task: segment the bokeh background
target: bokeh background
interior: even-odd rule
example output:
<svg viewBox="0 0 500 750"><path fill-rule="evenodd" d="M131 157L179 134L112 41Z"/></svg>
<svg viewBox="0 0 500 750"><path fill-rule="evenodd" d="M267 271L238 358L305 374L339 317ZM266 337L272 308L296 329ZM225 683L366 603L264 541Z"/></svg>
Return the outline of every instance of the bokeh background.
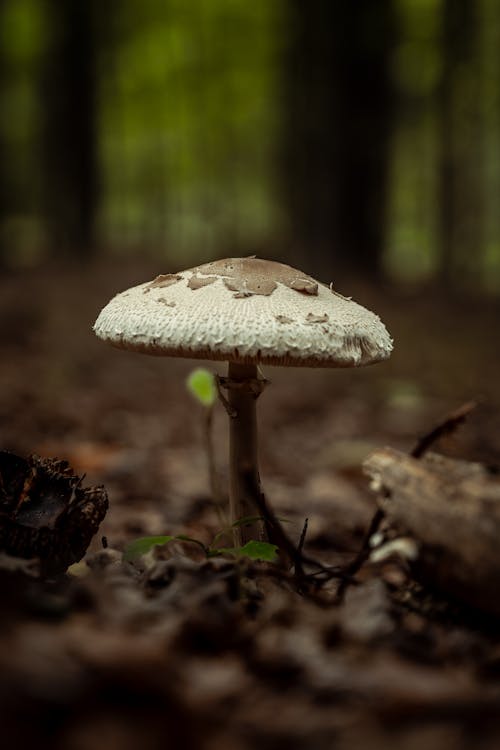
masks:
<svg viewBox="0 0 500 750"><path fill-rule="evenodd" d="M298 263L311 273L335 278L346 268L365 278L383 276L395 283L438 281L441 286L499 293L500 285L500 5L494 0L326 0L188 0L122 0L118 3L90 0L0 0L0 262L5 269L33 267L53 258L148 255L169 269L231 254L257 253Z"/></svg>

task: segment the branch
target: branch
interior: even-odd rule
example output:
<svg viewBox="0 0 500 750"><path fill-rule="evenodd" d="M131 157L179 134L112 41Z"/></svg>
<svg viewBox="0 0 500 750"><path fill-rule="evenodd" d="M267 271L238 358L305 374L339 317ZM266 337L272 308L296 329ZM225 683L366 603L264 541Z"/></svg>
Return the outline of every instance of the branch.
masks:
<svg viewBox="0 0 500 750"><path fill-rule="evenodd" d="M432 445L444 435L453 433L465 420L469 414L476 408L477 403L473 401L465 403L455 410L451 412L435 427L429 432L420 438L411 452L410 455L415 458L421 458L432 446Z"/></svg>

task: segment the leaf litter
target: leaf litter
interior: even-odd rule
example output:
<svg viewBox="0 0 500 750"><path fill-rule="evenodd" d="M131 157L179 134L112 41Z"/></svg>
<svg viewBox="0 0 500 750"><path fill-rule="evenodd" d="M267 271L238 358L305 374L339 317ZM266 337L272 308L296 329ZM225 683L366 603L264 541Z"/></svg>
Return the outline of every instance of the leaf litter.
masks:
<svg viewBox="0 0 500 750"><path fill-rule="evenodd" d="M402 413L382 409L384 382L363 377L363 393L341 374L312 381L306 374L284 378L278 402L267 396L262 439L266 485L282 532L290 544L285 567L243 557L207 556L204 551L221 527L210 496L199 415L181 391L187 369L177 362L164 369L148 361L121 363L82 332L110 288L127 285L101 270L93 299L83 295L73 270L59 270L56 295L53 277L33 277L31 298L38 335L23 335L23 348L7 336L0 378L1 446L19 454L70 457L76 476L88 470L87 486L106 484L111 506L83 561L40 578L36 560L0 556L1 617L0 682L2 740L19 747L92 748L158 748L167 746L208 750L367 748L387 750L425 746L427 750L492 749L500 745L500 642L497 620L481 596L481 609L455 585L448 591L449 570L436 589L429 573L429 535L402 513L404 493L411 493L413 463L408 454L417 433L430 435L436 415L460 402L461 396L422 399L408 422ZM357 459L347 461L333 453L338 438L351 442L356 456L356 438L376 446L392 444L401 452L379 480L392 497L370 494ZM489 464L498 444L496 434L472 414L460 436L439 435L438 449ZM419 570L397 552L372 562L366 533L377 507L384 512L378 525L381 545L409 537L426 548L426 566ZM456 492L471 492L484 475L491 496L495 476L490 467L480 475L465 461L457 465ZM156 535L178 537L128 562L122 551L137 538ZM454 472L434 473L428 459L421 459L427 487L446 486L447 504ZM215 416L214 432L218 458L225 455L224 433ZM41 375L37 384L18 376L36 367ZM306 516L310 519L299 556L297 548ZM442 545L449 557L454 541L450 531ZM137 269L123 268L121 274L137 278ZM66 343L64 355L55 346L61 339Z"/></svg>

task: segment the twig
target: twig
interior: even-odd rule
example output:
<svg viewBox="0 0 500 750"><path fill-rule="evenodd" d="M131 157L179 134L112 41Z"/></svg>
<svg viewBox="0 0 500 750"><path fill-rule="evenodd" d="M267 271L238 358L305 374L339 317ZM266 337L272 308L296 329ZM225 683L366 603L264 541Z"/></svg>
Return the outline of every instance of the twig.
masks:
<svg viewBox="0 0 500 750"><path fill-rule="evenodd" d="M304 522L297 549L298 554L302 555L304 545L308 527L308 518L306 518Z"/></svg>
<svg viewBox="0 0 500 750"><path fill-rule="evenodd" d="M370 539L377 531L384 517L384 513L381 509L377 509L371 520L367 531L365 535L360 549L354 559L348 565L343 568L343 573L342 580L337 591L337 600L341 602L347 588L368 558L370 553Z"/></svg>
<svg viewBox="0 0 500 750"><path fill-rule="evenodd" d="M450 434L456 430L458 426L462 424L470 413L476 408L477 403L473 401L465 403L455 410L450 413L435 427L429 432L420 438L411 452L410 455L415 458L421 458L437 440L446 434Z"/></svg>
<svg viewBox="0 0 500 750"><path fill-rule="evenodd" d="M312 583L310 574L305 572L304 565L312 566L318 569L317 573L324 574L326 580L338 576L342 578L344 574L341 569L335 569L325 566L318 561L303 554L301 546L302 538L306 536L304 528L301 537L301 541L297 547L288 536L279 520L269 506L264 494L254 483L251 476L247 476L247 489L263 519L269 541L277 546L284 558L283 563L294 569L294 578L297 590L303 594L308 594Z"/></svg>

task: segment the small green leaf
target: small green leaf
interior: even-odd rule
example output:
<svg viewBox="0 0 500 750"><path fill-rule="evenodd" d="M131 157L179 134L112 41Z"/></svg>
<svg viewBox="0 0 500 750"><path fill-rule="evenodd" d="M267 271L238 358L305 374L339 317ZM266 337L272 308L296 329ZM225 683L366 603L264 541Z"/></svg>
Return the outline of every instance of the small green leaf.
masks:
<svg viewBox="0 0 500 750"><path fill-rule="evenodd" d="M154 546L166 544L176 538L173 536L150 536L136 539L125 547L123 554L123 560L129 562L134 561L151 550Z"/></svg>
<svg viewBox="0 0 500 750"><path fill-rule="evenodd" d="M209 371L203 368L198 368L193 370L187 379L187 387L194 397L204 406L209 407L214 404L217 394L214 378L214 375Z"/></svg>
<svg viewBox="0 0 500 750"><path fill-rule="evenodd" d="M248 557L251 559L272 562L277 561L278 546L269 543L252 540L241 547L235 548L222 548L210 550L209 556L215 556L221 554L226 554L238 557Z"/></svg>
<svg viewBox="0 0 500 750"><path fill-rule="evenodd" d="M250 557L251 559L262 560L272 562L277 561L278 551L278 546L270 543L253 540L251 540L243 546L239 548L239 555Z"/></svg>

